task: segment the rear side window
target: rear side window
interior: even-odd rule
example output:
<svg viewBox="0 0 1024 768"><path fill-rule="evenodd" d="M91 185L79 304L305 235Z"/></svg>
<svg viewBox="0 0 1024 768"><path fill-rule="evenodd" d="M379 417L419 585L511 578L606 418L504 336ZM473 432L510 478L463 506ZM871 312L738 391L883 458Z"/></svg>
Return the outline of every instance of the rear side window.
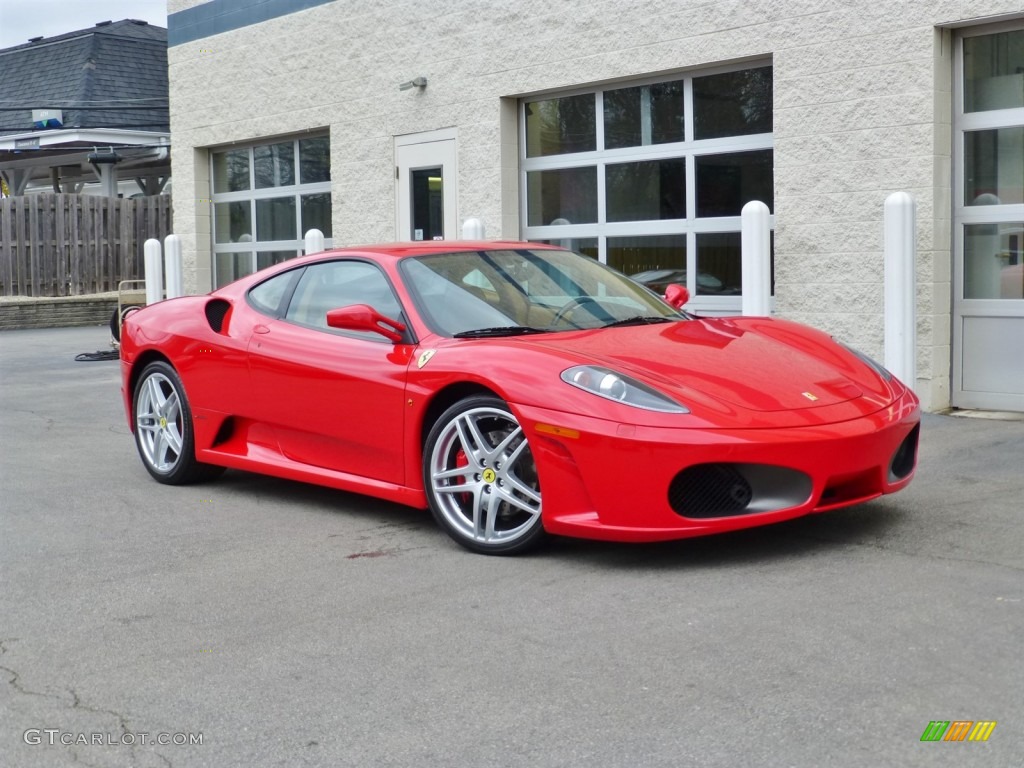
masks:
<svg viewBox="0 0 1024 768"><path fill-rule="evenodd" d="M258 311L275 317L280 316L282 309L282 303L301 270L291 270L275 276L261 283L250 290L248 294L249 303Z"/></svg>

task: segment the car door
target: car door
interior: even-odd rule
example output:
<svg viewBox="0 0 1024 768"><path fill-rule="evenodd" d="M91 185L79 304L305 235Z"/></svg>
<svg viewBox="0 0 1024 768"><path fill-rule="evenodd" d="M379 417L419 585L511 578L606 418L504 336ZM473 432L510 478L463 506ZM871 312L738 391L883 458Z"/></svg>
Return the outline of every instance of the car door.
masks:
<svg viewBox="0 0 1024 768"><path fill-rule="evenodd" d="M252 388L253 416L272 430L284 455L295 461L391 483L404 484L403 442L405 381L412 347L394 344L379 334L328 328L326 311L353 304L368 304L395 320L402 317L400 304L383 272L373 263L356 260L337 260L309 265L302 273L282 319L268 319L254 330L247 353Z"/></svg>

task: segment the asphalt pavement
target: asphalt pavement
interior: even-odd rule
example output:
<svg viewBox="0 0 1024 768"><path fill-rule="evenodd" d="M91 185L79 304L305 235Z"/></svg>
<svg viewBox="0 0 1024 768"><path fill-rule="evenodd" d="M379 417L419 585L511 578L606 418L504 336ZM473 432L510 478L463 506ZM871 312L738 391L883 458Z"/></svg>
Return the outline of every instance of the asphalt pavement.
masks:
<svg viewBox="0 0 1024 768"><path fill-rule="evenodd" d="M439 532L428 514L365 497L232 471L210 484L172 489L153 482L139 462L121 407L117 362L75 362L75 354L107 347L104 327L0 332L0 767L387 766L500 767L601 766L842 766L1019 766L1024 764L1024 422L925 415L917 477L906 491L858 507L740 533L655 545L619 545L559 539L535 555L493 559L465 552ZM988 741L921 741L931 721L995 721Z"/></svg>

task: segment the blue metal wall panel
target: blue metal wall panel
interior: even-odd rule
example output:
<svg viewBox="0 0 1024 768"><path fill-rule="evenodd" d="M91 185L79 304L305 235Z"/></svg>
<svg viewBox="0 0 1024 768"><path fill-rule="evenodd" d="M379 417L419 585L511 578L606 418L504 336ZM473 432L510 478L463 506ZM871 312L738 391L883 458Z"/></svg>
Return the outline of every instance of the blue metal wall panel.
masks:
<svg viewBox="0 0 1024 768"><path fill-rule="evenodd" d="M174 46L233 30L327 3L334 0L210 0L209 2L168 15L168 46Z"/></svg>

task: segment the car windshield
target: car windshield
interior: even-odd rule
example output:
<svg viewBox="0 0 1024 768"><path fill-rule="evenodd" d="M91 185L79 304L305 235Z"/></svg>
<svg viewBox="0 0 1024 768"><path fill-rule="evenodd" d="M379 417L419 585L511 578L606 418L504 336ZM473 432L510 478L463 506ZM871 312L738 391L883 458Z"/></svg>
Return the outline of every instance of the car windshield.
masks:
<svg viewBox="0 0 1024 768"><path fill-rule="evenodd" d="M408 287L425 320L432 330L443 335L464 337L508 335L675 321L686 317L648 290L619 273L585 256L563 250L496 249L433 254L405 259L401 266Z"/></svg>

